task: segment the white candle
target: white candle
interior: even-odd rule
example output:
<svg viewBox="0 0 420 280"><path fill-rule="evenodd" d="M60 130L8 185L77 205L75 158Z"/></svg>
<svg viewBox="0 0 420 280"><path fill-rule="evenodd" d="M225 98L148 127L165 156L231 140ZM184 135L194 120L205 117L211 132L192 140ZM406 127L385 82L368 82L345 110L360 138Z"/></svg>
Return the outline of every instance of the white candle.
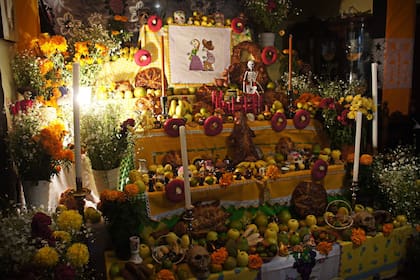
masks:
<svg viewBox="0 0 420 280"><path fill-rule="evenodd" d="M377 67L378 67L377 63L372 63L371 65L372 79L372 96L374 109L375 109L372 122L372 146L375 150L378 146L378 96L377 75Z"/></svg>
<svg viewBox="0 0 420 280"><path fill-rule="evenodd" d="M185 203L185 207L186 209L190 209L192 205L191 202L191 197L190 182L189 178L188 159L187 147L186 138L186 133L185 126L183 125L179 127L180 142L183 171L184 183Z"/></svg>
<svg viewBox="0 0 420 280"><path fill-rule="evenodd" d="M355 145L354 159L353 172L353 182L358 182L359 165L360 157L361 136L362 120L362 114L359 110L356 115L356 126Z"/></svg>
<svg viewBox="0 0 420 280"><path fill-rule="evenodd" d="M74 63L73 66L73 106L74 128L74 134L75 156L76 182L76 186L79 191L82 186L81 181L82 183L82 178L81 173L82 175L81 153L80 132L80 109L78 100L79 90L80 70L80 66L78 63Z"/></svg>

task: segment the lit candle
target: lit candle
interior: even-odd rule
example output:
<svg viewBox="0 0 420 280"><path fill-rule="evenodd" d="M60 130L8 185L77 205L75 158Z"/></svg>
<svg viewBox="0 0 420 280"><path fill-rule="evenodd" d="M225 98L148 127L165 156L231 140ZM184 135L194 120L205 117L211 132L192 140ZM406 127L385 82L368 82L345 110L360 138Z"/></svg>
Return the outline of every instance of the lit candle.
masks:
<svg viewBox="0 0 420 280"><path fill-rule="evenodd" d="M288 86L288 90L291 91L292 89L292 51L293 53L292 44L292 40L293 36L291 35L289 35L289 49L288 53L289 57L289 67Z"/></svg>
<svg viewBox="0 0 420 280"><path fill-rule="evenodd" d="M161 84L162 96L165 96L166 92L165 91L165 71L164 46L164 37L162 34L161 39L160 45L161 57Z"/></svg>
<svg viewBox="0 0 420 280"><path fill-rule="evenodd" d="M372 79L372 96L373 102L374 114L372 122L372 145L373 149L377 149L378 145L378 96L377 75L377 67L378 67L377 63L372 63L371 65Z"/></svg>
<svg viewBox="0 0 420 280"><path fill-rule="evenodd" d="M360 157L361 136L362 120L362 112L358 111L356 115L356 126L355 145L354 159L353 172L353 182L358 182L359 165Z"/></svg>
<svg viewBox="0 0 420 280"><path fill-rule="evenodd" d="M185 208L189 210L192 206L191 201L191 194L189 176L188 157L187 148L186 137L186 133L185 126L183 125L179 127L180 142L181 150L181 154L183 169L184 184L185 202Z"/></svg>
<svg viewBox="0 0 420 280"><path fill-rule="evenodd" d="M79 92L80 69L80 65L78 63L74 63L73 66L73 106L74 128L74 134L75 156L76 182L76 187L79 192L82 188L82 173L81 154L80 131L80 109L78 100Z"/></svg>

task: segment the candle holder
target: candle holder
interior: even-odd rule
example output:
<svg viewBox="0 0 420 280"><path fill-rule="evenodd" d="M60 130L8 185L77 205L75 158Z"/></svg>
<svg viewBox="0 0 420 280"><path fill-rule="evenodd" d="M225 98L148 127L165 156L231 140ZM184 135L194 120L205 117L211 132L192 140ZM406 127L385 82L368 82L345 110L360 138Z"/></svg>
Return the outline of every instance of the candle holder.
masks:
<svg viewBox="0 0 420 280"><path fill-rule="evenodd" d="M194 206L189 207L191 208L186 208L185 211L185 215L184 213L183 219L185 222L187 227L186 227L188 238L189 236L190 241L192 240L193 222L194 218L193 214L193 210ZM190 247L192 247L192 242L190 242Z"/></svg>
<svg viewBox="0 0 420 280"><path fill-rule="evenodd" d="M76 190L77 191L73 192L73 196L75 199L77 204L77 208L81 216L84 217L84 209L85 203L84 199L85 199L87 194L90 192L87 188L83 188L82 183L82 179L78 177L76 177Z"/></svg>
<svg viewBox="0 0 420 280"><path fill-rule="evenodd" d="M287 108L287 118L292 119L293 117L293 101L294 103L293 89L289 89L291 90L287 90L288 105Z"/></svg>
<svg viewBox="0 0 420 280"><path fill-rule="evenodd" d="M352 209L354 209L356 204L357 194L358 189L359 191L359 186L357 181L353 181L351 186L350 189L352 193L351 197L352 199Z"/></svg>
<svg viewBox="0 0 420 280"><path fill-rule="evenodd" d="M160 98L162 111L162 115L166 117L167 117L168 113L167 107L168 97L166 95L162 95ZM162 94L164 94L163 91Z"/></svg>

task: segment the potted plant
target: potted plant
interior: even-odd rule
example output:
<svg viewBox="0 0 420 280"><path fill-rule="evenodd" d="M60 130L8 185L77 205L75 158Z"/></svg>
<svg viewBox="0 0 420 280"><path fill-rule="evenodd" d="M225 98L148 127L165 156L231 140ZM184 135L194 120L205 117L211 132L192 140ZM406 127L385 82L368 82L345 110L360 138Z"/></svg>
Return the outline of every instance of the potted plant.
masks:
<svg viewBox="0 0 420 280"><path fill-rule="evenodd" d="M124 119L124 109L121 103L106 102L108 103L99 103L82 111L81 116L81 142L86 151L87 155L90 160L96 186L99 192L105 188L115 188L119 187L120 165L122 161L130 152L128 148L131 142L131 130L134 126L134 119Z"/></svg>
<svg viewBox="0 0 420 280"><path fill-rule="evenodd" d="M67 131L65 130L64 123L57 118L55 112L55 108L45 106L39 102L31 100L21 100L11 105L10 110L12 117L12 126L8 136L8 143L11 155L15 164L24 189L26 203L38 206L42 205L47 206L48 202L49 184L51 177L59 173L62 167L69 167L73 160L74 156L73 151L64 146L63 141Z"/></svg>

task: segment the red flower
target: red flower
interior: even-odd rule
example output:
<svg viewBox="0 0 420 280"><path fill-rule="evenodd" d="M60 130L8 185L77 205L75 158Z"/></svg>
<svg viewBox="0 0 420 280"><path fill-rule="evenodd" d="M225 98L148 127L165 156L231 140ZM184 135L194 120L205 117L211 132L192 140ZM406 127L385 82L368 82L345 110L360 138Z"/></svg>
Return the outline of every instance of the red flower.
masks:
<svg viewBox="0 0 420 280"><path fill-rule="evenodd" d="M321 180L326 176L328 169L328 163L325 161L321 159L318 159L314 164L311 171L311 175L313 180L317 181Z"/></svg>
<svg viewBox="0 0 420 280"><path fill-rule="evenodd" d="M42 212L38 212L33 216L31 224L32 236L34 238L40 238L44 240L47 240L50 245L54 245L56 243L52 234L52 230L50 229L49 225L51 225L51 217Z"/></svg>
<svg viewBox="0 0 420 280"><path fill-rule="evenodd" d="M55 268L54 279L55 280L71 280L76 279L76 272L74 268L68 265L64 264L60 264Z"/></svg>

